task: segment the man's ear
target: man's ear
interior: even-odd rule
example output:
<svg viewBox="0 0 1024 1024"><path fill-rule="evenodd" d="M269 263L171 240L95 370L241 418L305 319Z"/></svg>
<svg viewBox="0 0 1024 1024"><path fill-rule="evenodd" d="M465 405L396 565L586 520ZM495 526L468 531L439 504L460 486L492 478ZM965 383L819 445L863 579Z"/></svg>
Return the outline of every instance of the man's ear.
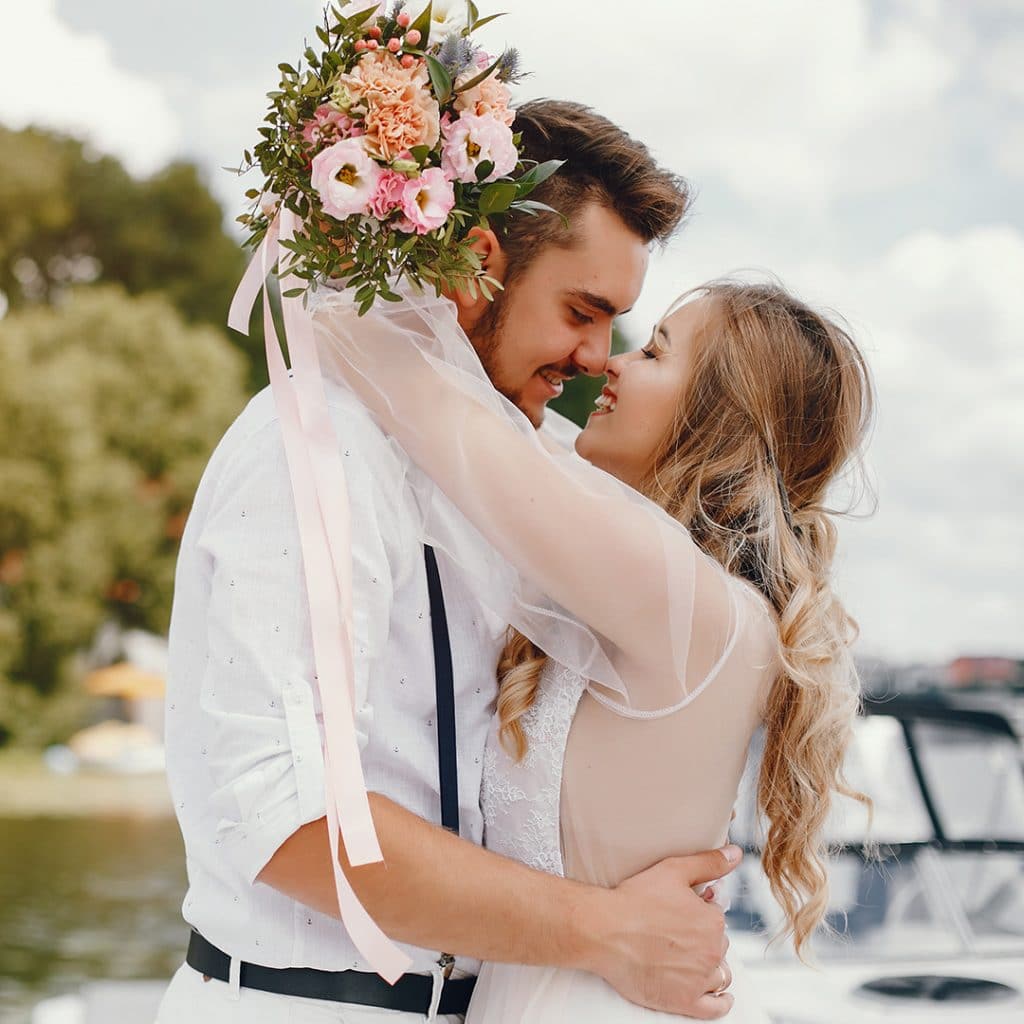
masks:
<svg viewBox="0 0 1024 1024"><path fill-rule="evenodd" d="M483 267L489 276L503 283L507 270L507 258L495 231L477 226L471 229L468 235L471 249L479 255ZM474 298L467 289L457 289L452 296L463 312L472 315L480 303L488 304L488 301L479 294Z"/></svg>

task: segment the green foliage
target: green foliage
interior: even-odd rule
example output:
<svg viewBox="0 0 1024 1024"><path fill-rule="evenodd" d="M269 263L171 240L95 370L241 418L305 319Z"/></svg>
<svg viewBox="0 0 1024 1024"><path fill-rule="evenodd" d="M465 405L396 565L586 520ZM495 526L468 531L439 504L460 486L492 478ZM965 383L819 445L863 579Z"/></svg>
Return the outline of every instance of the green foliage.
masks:
<svg viewBox="0 0 1024 1024"><path fill-rule="evenodd" d="M0 702L0 734L18 732L34 693L45 696L59 691L74 652L90 644L97 627L108 618L160 632L167 628L177 545L186 513L211 448L244 403L244 360L221 333L207 326L189 325L164 296L130 297L113 285L71 291L58 308L28 307L0 319L0 687L8 698Z"/></svg>
<svg viewBox="0 0 1024 1024"><path fill-rule="evenodd" d="M276 271L296 277L300 284L284 289L285 298L299 296L312 284L336 278L355 292L360 316L368 312L376 300L399 301L393 289L404 278L438 292L480 288L488 296L501 285L486 274L468 241L474 227L490 228L490 218L521 214L533 216L550 208L526 198L540 182L558 170L562 160L541 164L522 158L508 174L494 182L484 181L495 171L493 161L477 169L476 180L449 182L454 204L444 224L421 235L413 232L403 212L395 208L376 218L364 202L358 212L335 216L312 182L312 166L319 153L342 140L322 123L311 138L306 131L324 105L350 119L361 131L370 126L378 101L342 80L371 55L364 48L395 44L396 50L381 49L371 60L394 61L393 72L399 72L399 60L422 61L427 73L412 86L429 94L443 118L458 119L457 94L473 88L490 76L509 82L517 75L518 56L509 49L490 63L483 50L468 41L473 31L499 15L481 19L476 4L467 5L468 25L458 40L435 44L430 40L432 6L428 4L406 32L393 17L397 8L372 18L378 6L346 15L350 3L330 6L315 33L325 49L305 48L302 62L277 64L281 75L279 87L268 94L270 106L259 132L260 142L244 154L239 173L258 167L264 177L263 186L246 192L253 205L237 219L248 231L247 243L255 248L263 242L282 203L302 224L296 238L279 243L289 254ZM369 157L380 167L414 180L443 165L444 134L430 145L417 145L393 160L357 141L358 159ZM478 65L478 60L487 66L459 85L460 68ZM520 139L502 124L514 147ZM408 44L408 32L421 34L415 44Z"/></svg>
<svg viewBox="0 0 1024 1024"><path fill-rule="evenodd" d="M584 427L590 414L594 411L594 402L600 393L606 381L604 377L595 378L582 375L566 383L561 396L549 403L552 409L571 420L579 426ZM613 333L611 352L614 355L628 350L629 346L624 336L616 329Z"/></svg>
<svg viewBox="0 0 1024 1024"><path fill-rule="evenodd" d="M225 322L230 301L245 264L244 252L224 231L222 210L191 163L172 163L146 180L134 179L114 157L93 155L80 141L37 129L13 131L0 127L0 289L12 310L59 301L69 287L83 283L119 283L131 294L164 293L189 322L213 324L228 338ZM255 390L267 383L261 336L245 339L231 335L231 340L245 351L250 364L250 388Z"/></svg>

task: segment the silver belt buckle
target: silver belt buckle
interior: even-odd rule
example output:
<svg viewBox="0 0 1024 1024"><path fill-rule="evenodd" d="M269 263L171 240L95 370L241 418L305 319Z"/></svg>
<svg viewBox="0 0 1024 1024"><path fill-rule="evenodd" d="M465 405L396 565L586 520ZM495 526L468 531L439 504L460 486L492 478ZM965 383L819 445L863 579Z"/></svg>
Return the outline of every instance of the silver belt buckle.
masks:
<svg viewBox="0 0 1024 1024"><path fill-rule="evenodd" d="M450 977L455 965L455 958L452 954L442 952L437 962L441 970L442 977L447 981Z"/></svg>

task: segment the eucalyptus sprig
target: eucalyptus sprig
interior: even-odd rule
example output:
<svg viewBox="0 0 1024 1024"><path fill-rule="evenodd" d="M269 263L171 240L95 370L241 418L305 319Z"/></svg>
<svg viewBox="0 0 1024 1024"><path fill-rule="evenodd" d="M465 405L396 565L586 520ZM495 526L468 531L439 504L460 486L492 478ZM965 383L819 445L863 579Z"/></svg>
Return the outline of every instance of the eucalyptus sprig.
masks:
<svg viewBox="0 0 1024 1024"><path fill-rule="evenodd" d="M470 243L472 229L499 226L503 217L555 212L528 196L562 164L560 160L538 164L521 157L521 138L508 127L507 84L520 76L518 53L509 49L496 57L485 54L473 41L474 32L502 15L482 16L475 2L467 1L464 28L451 32L434 20L432 2L413 15L401 0L386 6L345 0L329 5L314 32L320 48L306 44L299 62L279 64L280 86L268 94L270 104L255 147L245 151L238 174L259 167L264 185L245 192L252 205L238 220L246 228L248 245L259 246L282 203L303 225L296 237L279 243L287 254L278 270L301 282L284 293L297 296L321 281L337 277L353 290L361 315L378 300L398 301L397 284L404 278L439 291L465 289L491 298L501 284L487 275ZM404 149L392 151L392 138L398 138Z"/></svg>

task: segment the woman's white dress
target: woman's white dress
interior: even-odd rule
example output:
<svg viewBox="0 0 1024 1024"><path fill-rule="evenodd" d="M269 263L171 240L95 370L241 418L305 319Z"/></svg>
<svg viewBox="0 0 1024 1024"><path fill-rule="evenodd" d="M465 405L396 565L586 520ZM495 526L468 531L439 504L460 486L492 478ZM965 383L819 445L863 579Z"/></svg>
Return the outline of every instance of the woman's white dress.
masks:
<svg viewBox="0 0 1024 1024"><path fill-rule="evenodd" d="M550 661L543 674L536 701L523 720L530 748L519 764L499 744L495 722L485 753L482 798L488 848L541 870L608 886L670 854L693 852L716 845L724 839L732 804L720 796L737 782L743 764L729 740L746 732L752 717L736 707L737 729L725 729L719 752L703 769L721 775L721 781L702 785L699 774L671 782L670 767L691 759L682 749L676 757L660 758L661 745L677 732L680 745L692 744L704 721L718 712L710 706L687 724L685 718L711 691L672 719L626 720L587 697L586 679ZM682 1019L631 1004L600 978L580 971L489 962L483 966L466 1024L560 1024L577 1021L599 1024L641 1024ZM728 1019L735 1024L768 1024L742 967L730 960L735 979L730 990L736 1001ZM654 780L628 769L638 746L653 742ZM573 793L587 796L574 807ZM677 791L679 800L665 799ZM699 760L700 749L689 753ZM707 701L716 707L726 701Z"/></svg>

